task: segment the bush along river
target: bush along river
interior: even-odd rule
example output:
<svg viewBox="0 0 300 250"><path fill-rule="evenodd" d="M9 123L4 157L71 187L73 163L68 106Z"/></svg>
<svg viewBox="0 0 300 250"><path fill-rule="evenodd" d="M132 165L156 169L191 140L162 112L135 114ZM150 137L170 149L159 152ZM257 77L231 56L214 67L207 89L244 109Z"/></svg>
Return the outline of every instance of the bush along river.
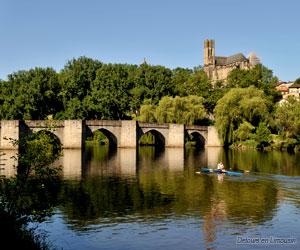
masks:
<svg viewBox="0 0 300 250"><path fill-rule="evenodd" d="M174 148L159 148L148 146L142 146L137 149L113 149L106 146L87 146L85 150L64 150L64 155L55 163L63 165L61 175L64 181L59 194L59 203L56 207L54 214L42 223L31 225L39 227L37 232L47 231L47 239L56 249L199 249L283 249L299 249L300 245L300 152L293 153L276 151L236 150L226 150L222 148L210 148L200 149L189 147L184 149ZM222 174L201 172L201 168L215 168L220 160L228 170L245 173L242 177ZM13 169L7 169L2 175L13 175Z"/></svg>

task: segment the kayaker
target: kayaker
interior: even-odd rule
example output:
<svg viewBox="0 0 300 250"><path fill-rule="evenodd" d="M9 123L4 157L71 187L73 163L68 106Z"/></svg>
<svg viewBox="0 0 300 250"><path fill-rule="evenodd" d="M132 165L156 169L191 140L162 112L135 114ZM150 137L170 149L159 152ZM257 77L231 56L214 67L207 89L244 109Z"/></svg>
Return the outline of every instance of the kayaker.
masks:
<svg viewBox="0 0 300 250"><path fill-rule="evenodd" d="M222 162L220 162L217 167L218 170L224 171L225 170L224 166Z"/></svg>

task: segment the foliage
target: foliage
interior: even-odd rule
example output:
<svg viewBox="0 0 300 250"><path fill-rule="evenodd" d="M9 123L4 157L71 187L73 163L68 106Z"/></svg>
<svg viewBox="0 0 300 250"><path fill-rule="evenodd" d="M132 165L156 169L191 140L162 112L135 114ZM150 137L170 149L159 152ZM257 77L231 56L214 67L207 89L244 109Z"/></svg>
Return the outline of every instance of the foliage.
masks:
<svg viewBox="0 0 300 250"><path fill-rule="evenodd" d="M86 97L87 103L86 107L87 113L87 117L94 119L106 119L110 120L119 119L127 119L127 113L130 109L130 101L131 97L130 92L134 85L133 78L129 72L134 71L137 69L131 66L119 64L108 64L102 66L97 72L96 77L91 86L91 91L90 95Z"/></svg>
<svg viewBox="0 0 300 250"><path fill-rule="evenodd" d="M149 132L145 134L140 138L139 143L139 145L155 145L156 142L155 137L151 132Z"/></svg>
<svg viewBox="0 0 300 250"><path fill-rule="evenodd" d="M282 97L281 93L276 90L276 83L278 82L278 78L273 76L273 71L264 66L259 64L249 70L235 69L231 71L228 75L226 88L247 88L251 86L254 86L259 89L264 91L267 105L270 113L274 111L274 104L279 101Z"/></svg>
<svg viewBox="0 0 300 250"><path fill-rule="evenodd" d="M264 122L260 122L259 125L256 130L255 135L254 133L253 137L257 143L261 146L267 146L270 142L271 136L270 138L271 132L268 127L265 121Z"/></svg>
<svg viewBox="0 0 300 250"><path fill-rule="evenodd" d="M299 138L297 137L300 133L300 119L299 121L300 113L300 103L298 99L292 96L285 101L278 104L277 105L276 111L275 115L278 126L278 127L283 135L284 134L287 138Z"/></svg>
<svg viewBox="0 0 300 250"><path fill-rule="evenodd" d="M155 106L163 96L174 96L174 84L172 81L172 71L169 69L162 66L153 66L145 64L141 64L137 69L134 75L134 86L130 92L132 96L131 103L131 109L134 114L138 116L138 111L140 107L145 99L151 99Z"/></svg>
<svg viewBox="0 0 300 250"><path fill-rule="evenodd" d="M54 114L62 108L62 104L57 97L60 91L60 88L56 72L51 68L35 68L28 71L19 71L12 74L8 75L8 82L1 82L0 97L0 119L5 120L19 119L22 120L44 120L49 114Z"/></svg>
<svg viewBox="0 0 300 250"><path fill-rule="evenodd" d="M172 123L179 123L186 124L190 125L199 123L206 116L206 112L203 104L205 100L201 97L197 96L190 96L182 97L176 96L175 98L166 96L161 99L159 103L156 107L152 104L146 104L141 107L140 116L137 117L137 120L147 122Z"/></svg>
<svg viewBox="0 0 300 250"><path fill-rule="evenodd" d="M58 193L61 182L57 174L60 168L51 166L51 165L61 154L61 147L55 137L51 133L49 129L30 136L26 137L19 141L11 141L15 145L19 145L20 151L17 156L18 160L17 173L15 177L0 179L0 200L1 234L5 239L18 245L22 242L27 242L32 239L34 246L37 239L46 248L45 242L41 238L33 236L32 230L27 230L26 227L29 222L36 221L41 222L46 216L50 215L54 206L58 199ZM15 234L8 234L14 230ZM17 238L21 242L15 242ZM5 227L8 231L4 230Z"/></svg>
<svg viewBox="0 0 300 250"><path fill-rule="evenodd" d="M102 63L96 60L90 58L82 57L77 58L79 59L72 58L74 59L68 61L59 75L59 79L62 90L59 94L63 101L64 111L62 119L82 119L87 118L86 110L87 106L84 100L91 90L91 86L96 77L96 71L102 67Z"/></svg>
<svg viewBox="0 0 300 250"><path fill-rule="evenodd" d="M93 134L93 135L87 138L86 141L87 142L94 142L102 144L108 144L109 142L108 138L99 130L96 130Z"/></svg>
<svg viewBox="0 0 300 250"><path fill-rule="evenodd" d="M178 93L179 96L187 96L192 95L201 96L205 98L208 97L209 91L211 88L212 90L212 85L210 80L207 74L206 74L201 66L197 66L199 67L195 67L192 74L188 75L189 71L185 70L185 77L186 78L182 77L185 81L175 82L179 85L176 85L176 89ZM178 78L178 75L175 76ZM181 73L182 75L182 70Z"/></svg>
<svg viewBox="0 0 300 250"><path fill-rule="evenodd" d="M222 98L218 102L216 107L214 111L216 119L216 126L219 132L219 134L225 146L234 142L234 131L237 130L242 123L247 122L251 124L252 126L257 127L261 121L266 120L268 112L264 97L263 91L257 89L253 86L246 88L236 88L232 89Z"/></svg>
<svg viewBox="0 0 300 250"><path fill-rule="evenodd" d="M140 109L140 115L137 117L135 118L139 121L144 122L156 122L155 111L156 107L152 102L150 99L146 99Z"/></svg>
<svg viewBox="0 0 300 250"><path fill-rule="evenodd" d="M249 122L245 121L239 125L238 129L234 131L234 138L239 140L240 141L244 141L250 138L253 130L254 130L255 127L250 124Z"/></svg>
<svg viewBox="0 0 300 250"><path fill-rule="evenodd" d="M204 104L206 109L208 113L213 114L213 111L215 107L216 106L218 101L228 92L228 89L215 87L209 91L208 95L205 99L205 103Z"/></svg>
<svg viewBox="0 0 300 250"><path fill-rule="evenodd" d="M172 70L172 80L173 84L175 87L175 94L181 96L183 96L185 91L184 88L185 84L189 78L190 78L193 73L193 70L178 67Z"/></svg>
<svg viewBox="0 0 300 250"><path fill-rule="evenodd" d="M296 79L294 83L295 84L300 84L300 77Z"/></svg>

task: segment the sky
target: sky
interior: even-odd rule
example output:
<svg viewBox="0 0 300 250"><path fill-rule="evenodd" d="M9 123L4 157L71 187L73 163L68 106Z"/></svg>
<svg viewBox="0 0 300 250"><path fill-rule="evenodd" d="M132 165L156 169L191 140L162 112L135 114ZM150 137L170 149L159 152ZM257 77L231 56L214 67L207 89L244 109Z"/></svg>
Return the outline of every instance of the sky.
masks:
<svg viewBox="0 0 300 250"><path fill-rule="evenodd" d="M204 39L215 39L215 56L229 56L240 52L247 56L249 52L253 51L262 58L262 64L272 70L274 75L284 81L293 81L300 77L300 1L296 0L170 0L0 0L0 79L7 80L7 75L20 70L27 70L37 67L52 67L58 72L62 70L67 61L82 56L93 58L105 63L116 63L141 64L145 58L148 64L155 65L160 65L173 69L177 67L192 68L203 64Z"/></svg>

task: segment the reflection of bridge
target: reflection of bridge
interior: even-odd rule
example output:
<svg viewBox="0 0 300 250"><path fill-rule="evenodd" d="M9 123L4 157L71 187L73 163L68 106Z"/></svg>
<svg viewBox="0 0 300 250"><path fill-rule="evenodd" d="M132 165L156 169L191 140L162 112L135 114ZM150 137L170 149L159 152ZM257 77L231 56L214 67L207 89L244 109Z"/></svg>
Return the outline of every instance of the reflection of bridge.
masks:
<svg viewBox="0 0 300 250"><path fill-rule="evenodd" d="M93 145L86 150L76 149L64 149L63 154L54 164L56 166L64 166L61 173L64 178L69 179L80 178L87 175L119 176L134 177L137 175L148 175L150 170L156 173L167 170L170 172L183 172L187 168L194 173L194 168L199 166L203 167L212 168L216 166L220 159L221 147L209 147L204 149L184 148L176 147L170 147L162 149L153 149L153 147L144 147L150 149L150 154L145 153L142 149L138 150L135 148L111 148L104 146L95 147ZM17 164L17 156L18 150L1 150L0 159L1 168L0 169L0 176L11 177L15 176L17 169L13 166Z"/></svg>
<svg viewBox="0 0 300 250"><path fill-rule="evenodd" d="M52 125L54 129L53 133L58 137L64 148L83 148L86 137L90 136L94 131L99 130L107 136L110 142L120 147L136 147L140 138L148 132L151 132L160 143L161 144L168 147L184 147L185 140L186 136L191 135L195 138L199 139L204 146L221 146L215 127L211 126L192 126L180 124L173 124L147 123L134 121L120 120L116 121L102 120L66 120L62 121L52 121ZM3 137L18 139L23 135L28 135L45 129L49 126L49 121L23 121L14 120L10 121L1 121L0 137L0 148L5 149L12 149L14 148L10 142Z"/></svg>

